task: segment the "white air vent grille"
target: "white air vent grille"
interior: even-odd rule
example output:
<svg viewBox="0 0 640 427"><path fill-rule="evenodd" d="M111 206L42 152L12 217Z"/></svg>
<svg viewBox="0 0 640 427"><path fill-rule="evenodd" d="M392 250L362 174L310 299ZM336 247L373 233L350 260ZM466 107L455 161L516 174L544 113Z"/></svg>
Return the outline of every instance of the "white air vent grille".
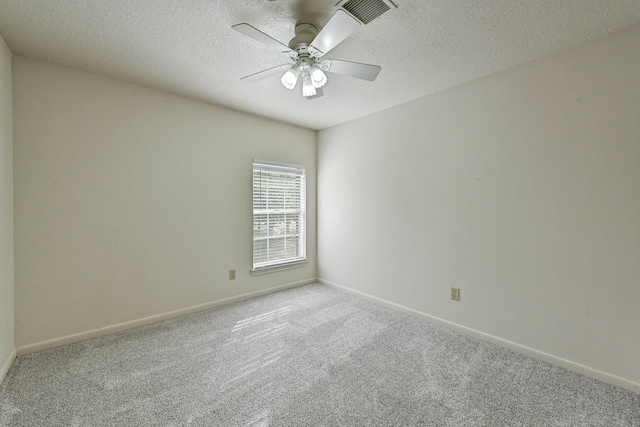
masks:
<svg viewBox="0 0 640 427"><path fill-rule="evenodd" d="M349 0L341 6L344 9L366 25L377 18L390 9L390 6L383 0Z"/></svg>

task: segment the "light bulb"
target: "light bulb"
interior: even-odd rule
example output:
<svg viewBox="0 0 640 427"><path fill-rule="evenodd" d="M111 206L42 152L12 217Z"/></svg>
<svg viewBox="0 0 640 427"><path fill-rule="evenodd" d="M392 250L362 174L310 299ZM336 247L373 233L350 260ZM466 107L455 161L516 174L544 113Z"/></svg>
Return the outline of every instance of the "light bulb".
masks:
<svg viewBox="0 0 640 427"><path fill-rule="evenodd" d="M315 65L310 68L310 75L312 83L315 88L320 88L324 86L327 81L327 77L324 73L318 66Z"/></svg>
<svg viewBox="0 0 640 427"><path fill-rule="evenodd" d="M317 95L316 94L316 89L313 84L310 77L309 73L304 73L303 78L303 84L302 88L303 96L308 97Z"/></svg>
<svg viewBox="0 0 640 427"><path fill-rule="evenodd" d="M282 76L281 81L284 86L288 89L292 90L296 85L298 79L299 73L299 71L295 68L291 68Z"/></svg>

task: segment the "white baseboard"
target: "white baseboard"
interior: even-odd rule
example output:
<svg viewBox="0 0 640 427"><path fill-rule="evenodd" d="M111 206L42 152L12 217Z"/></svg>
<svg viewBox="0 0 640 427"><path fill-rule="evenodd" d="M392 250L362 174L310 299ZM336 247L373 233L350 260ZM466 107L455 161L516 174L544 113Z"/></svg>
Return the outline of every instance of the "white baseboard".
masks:
<svg viewBox="0 0 640 427"><path fill-rule="evenodd" d="M406 313L427 321L439 324L445 327L482 340L501 346L537 359L598 380L633 392L640 393L640 384L605 372L601 371L528 347L448 321L413 309L357 291L323 279L318 279L318 283L320 283L377 303Z"/></svg>
<svg viewBox="0 0 640 427"><path fill-rule="evenodd" d="M19 347L17 350L17 355L22 355L36 352L100 336L114 333L129 329L189 314L240 301L245 300L280 291L317 282L316 278L303 281L286 284L262 290L239 295L177 310L122 323L117 324L102 328L92 330Z"/></svg>
<svg viewBox="0 0 640 427"><path fill-rule="evenodd" d="M4 362L0 367L0 383L1 385L3 381L10 368L16 357L17 353L15 349L8 355L8 356Z"/></svg>

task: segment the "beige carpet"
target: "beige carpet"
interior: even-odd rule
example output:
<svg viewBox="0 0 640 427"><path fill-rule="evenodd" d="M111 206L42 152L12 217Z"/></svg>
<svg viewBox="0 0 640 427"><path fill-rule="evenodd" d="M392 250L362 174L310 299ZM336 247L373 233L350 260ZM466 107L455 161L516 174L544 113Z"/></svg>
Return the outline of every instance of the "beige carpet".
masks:
<svg viewBox="0 0 640 427"><path fill-rule="evenodd" d="M524 426L640 426L640 395L620 389L385 308L321 285L310 285L152 325L17 358L0 388L0 426Z"/></svg>

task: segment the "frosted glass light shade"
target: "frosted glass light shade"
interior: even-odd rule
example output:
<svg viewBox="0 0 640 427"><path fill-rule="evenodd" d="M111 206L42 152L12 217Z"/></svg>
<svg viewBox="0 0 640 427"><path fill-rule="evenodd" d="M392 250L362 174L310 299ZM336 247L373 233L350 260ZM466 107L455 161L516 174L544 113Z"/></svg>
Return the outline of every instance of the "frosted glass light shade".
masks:
<svg viewBox="0 0 640 427"><path fill-rule="evenodd" d="M312 83L315 88L320 88L324 86L327 81L327 78L323 71L318 67L314 65L310 69L310 75Z"/></svg>
<svg viewBox="0 0 640 427"><path fill-rule="evenodd" d="M283 85L284 86L288 89L292 90L296 85L299 75L299 71L295 68L291 68L282 76L281 81Z"/></svg>
<svg viewBox="0 0 640 427"><path fill-rule="evenodd" d="M303 96L307 97L316 95L316 89L313 84L310 76L308 72L303 75L303 84L302 88Z"/></svg>

